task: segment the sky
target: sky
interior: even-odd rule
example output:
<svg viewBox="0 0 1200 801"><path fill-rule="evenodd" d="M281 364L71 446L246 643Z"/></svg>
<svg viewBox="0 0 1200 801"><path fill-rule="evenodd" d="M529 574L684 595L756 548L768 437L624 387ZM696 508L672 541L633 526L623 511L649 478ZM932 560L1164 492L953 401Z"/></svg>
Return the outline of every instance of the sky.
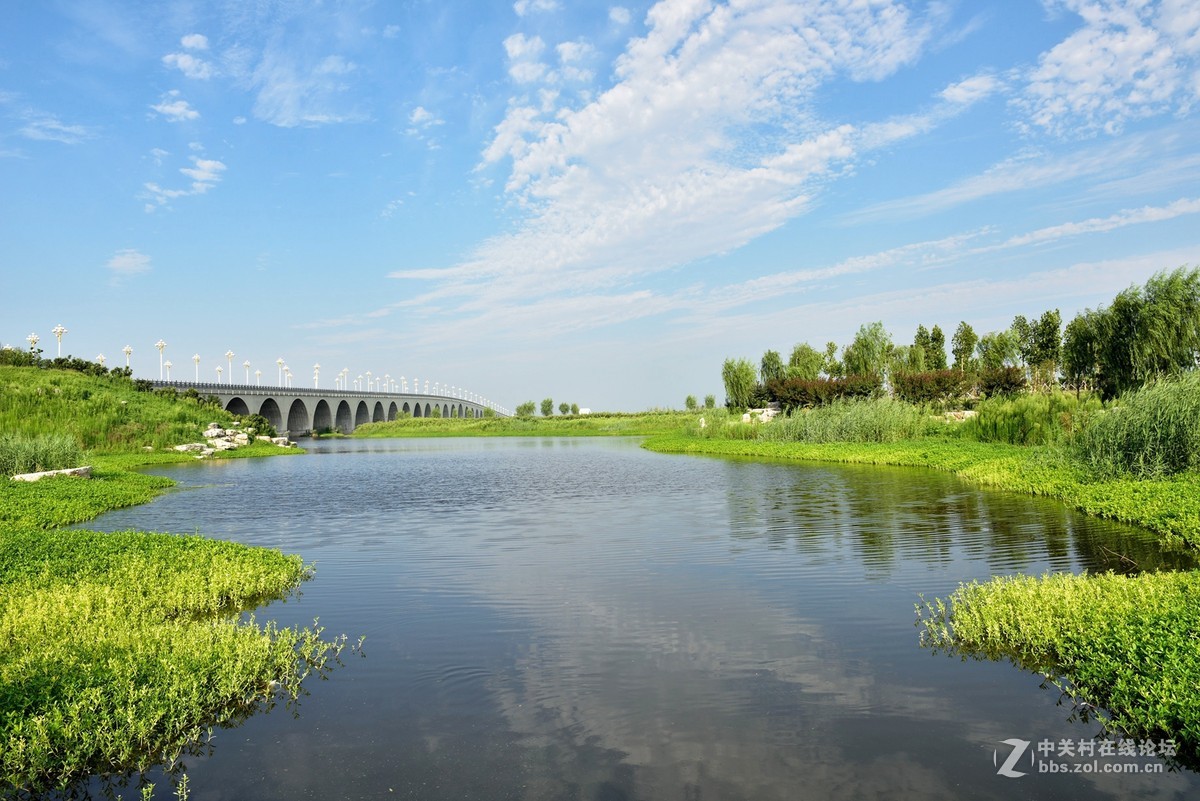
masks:
<svg viewBox="0 0 1200 801"><path fill-rule="evenodd" d="M22 348L35 332L46 355L56 354L53 326L65 326L61 352L120 366L126 344L135 376L159 378L159 339L175 379L229 380L229 350L235 381L275 383L282 358L300 385L331 387L338 372L435 382L506 408L547 397L599 411L683 407L686 395L723 397L723 361L851 340L860 325L881 320L897 344L911 343L917 325L940 325L948 340L963 319L981 334L1057 307L1066 320L1163 270L1200 263L1200 6L1192 0L747 0L407 2L49 0L6 4L0 48L0 342Z"/></svg>

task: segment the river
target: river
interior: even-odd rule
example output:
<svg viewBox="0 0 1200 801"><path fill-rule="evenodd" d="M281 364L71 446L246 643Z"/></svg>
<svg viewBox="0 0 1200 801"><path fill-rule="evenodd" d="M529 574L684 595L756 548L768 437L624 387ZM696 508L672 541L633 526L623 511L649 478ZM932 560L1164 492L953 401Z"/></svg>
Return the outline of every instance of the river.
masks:
<svg viewBox="0 0 1200 801"><path fill-rule="evenodd" d="M624 439L307 440L303 457L208 462L153 470L177 480L181 488L145 506L109 513L87 527L194 532L282 549L316 563L316 575L297 596L257 611L257 617L303 626L318 617L329 634L365 635L364 656L348 655L327 681L315 680L292 713L281 706L217 734L211 754L187 760L191 799L548 799L677 801L908 798L916 799L1196 797L1200 784L1194 773L1112 774L1118 763L1155 771L1153 758L1054 759L1067 766L1092 762L1095 772L1041 774L1028 757L1043 743L1100 741L1097 724L1077 721L1041 679L1005 663L963 661L920 648L913 612L920 595L945 596L961 582L1001 574L1115 569L1169 565L1148 533L1074 513L1055 502L981 490L936 472L893 468L785 464L653 454ZM1030 743L1012 778L998 773L1014 747L1006 739Z"/></svg>

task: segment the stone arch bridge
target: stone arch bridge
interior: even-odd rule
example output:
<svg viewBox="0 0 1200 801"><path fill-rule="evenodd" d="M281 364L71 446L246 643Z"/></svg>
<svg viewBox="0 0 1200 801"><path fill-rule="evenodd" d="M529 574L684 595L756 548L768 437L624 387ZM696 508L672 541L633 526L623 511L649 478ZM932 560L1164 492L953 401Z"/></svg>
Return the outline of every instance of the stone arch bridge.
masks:
<svg viewBox="0 0 1200 801"><path fill-rule="evenodd" d="M345 434L366 423L393 420L402 415L417 417L482 418L486 405L457 397L436 394L330 390L287 387L176 381L152 381L154 388L175 388L178 392L193 389L202 396L216 396L224 409L236 414L259 414L272 423L282 436L303 436L322 431L338 431Z"/></svg>

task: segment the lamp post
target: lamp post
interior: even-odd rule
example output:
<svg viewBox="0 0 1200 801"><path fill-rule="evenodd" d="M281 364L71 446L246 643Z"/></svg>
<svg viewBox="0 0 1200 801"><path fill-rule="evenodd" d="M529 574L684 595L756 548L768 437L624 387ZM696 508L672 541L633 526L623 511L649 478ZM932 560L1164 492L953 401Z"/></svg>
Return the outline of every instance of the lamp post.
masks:
<svg viewBox="0 0 1200 801"><path fill-rule="evenodd" d="M250 363L247 359L243 364L245 372L245 379L247 386L249 383L249 373Z"/></svg>
<svg viewBox="0 0 1200 801"><path fill-rule="evenodd" d="M255 373L256 377L256 384L261 385L261 376L262 372L260 369L256 369Z"/></svg>
<svg viewBox="0 0 1200 801"><path fill-rule="evenodd" d="M166 378L169 382L170 379L172 364L171 360L167 360L164 365L166 372Z"/></svg>
<svg viewBox="0 0 1200 801"><path fill-rule="evenodd" d="M285 386L289 387L291 386L292 372L289 367L285 364L284 369Z"/></svg>
<svg viewBox="0 0 1200 801"><path fill-rule="evenodd" d="M356 390L361 390L362 386L363 379L363 375L359 374L355 383Z"/></svg>
<svg viewBox="0 0 1200 801"><path fill-rule="evenodd" d="M159 353L160 357L160 380L163 380L163 355L166 345L165 341L160 339L154 344Z"/></svg>
<svg viewBox="0 0 1200 801"><path fill-rule="evenodd" d="M199 365L201 358L197 352L192 358L195 366L195 381L199 384Z"/></svg>
<svg viewBox="0 0 1200 801"><path fill-rule="evenodd" d="M123 349L126 361L126 368L130 368L130 358L132 353L132 349L130 345L126 345Z"/></svg>
<svg viewBox="0 0 1200 801"><path fill-rule="evenodd" d="M319 363L315 363L313 368L314 388L319 388L319 373L320 367Z"/></svg>
<svg viewBox="0 0 1200 801"><path fill-rule="evenodd" d="M68 333L68 330L60 324L58 324L52 329L52 333L55 335L57 342L57 354L61 359L61 342L64 334Z"/></svg>
<svg viewBox="0 0 1200 801"><path fill-rule="evenodd" d="M217 375L217 384L221 384L221 379L223 368L219 365L215 367Z"/></svg>
<svg viewBox="0 0 1200 801"><path fill-rule="evenodd" d="M366 371L365 376L366 374L366 391L371 391L372 387L371 379L372 375L371 371Z"/></svg>
<svg viewBox="0 0 1200 801"><path fill-rule="evenodd" d="M233 374L232 367L232 360L235 354L230 349L225 353L229 366L229 379L230 385L232 382L232 378Z"/></svg>
<svg viewBox="0 0 1200 801"><path fill-rule="evenodd" d="M31 333L25 338L29 343L31 352L35 349L37 344L40 340L40 337L35 333Z"/></svg>
<svg viewBox="0 0 1200 801"><path fill-rule="evenodd" d="M283 386L283 376L282 372L284 364L284 360L280 357L276 361L278 369L278 380L277 382L279 386Z"/></svg>
<svg viewBox="0 0 1200 801"><path fill-rule="evenodd" d="M390 392L390 386L391 382L390 378L390 374L385 374L384 379L384 392Z"/></svg>
<svg viewBox="0 0 1200 801"><path fill-rule="evenodd" d="M99 364L103 367L107 358L101 353L97 355L96 359Z"/></svg>

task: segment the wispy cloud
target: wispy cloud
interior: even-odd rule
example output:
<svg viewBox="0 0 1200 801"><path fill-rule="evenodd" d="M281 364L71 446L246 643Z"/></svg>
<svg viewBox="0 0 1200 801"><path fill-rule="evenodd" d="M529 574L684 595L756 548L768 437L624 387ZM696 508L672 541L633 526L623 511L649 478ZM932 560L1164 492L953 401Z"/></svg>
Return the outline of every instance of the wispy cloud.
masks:
<svg viewBox="0 0 1200 801"><path fill-rule="evenodd" d="M137 275L150 271L152 267L150 257L133 248L117 250L112 257L106 262L105 267L111 274L112 281L116 283Z"/></svg>
<svg viewBox="0 0 1200 801"><path fill-rule="evenodd" d="M259 89L253 109L256 118L281 127L358 122L368 120L368 114L356 108L351 77L357 70L357 65L338 55L329 55L311 61L301 54L278 45L267 47L250 80Z"/></svg>
<svg viewBox="0 0 1200 801"><path fill-rule="evenodd" d="M145 210L150 212L161 206L165 206L174 199L205 194L219 183L227 166L220 161L191 156L192 167L180 168L179 172L191 180L190 184L184 188L165 188L154 182L148 182L143 185L147 195L153 202L146 205Z"/></svg>
<svg viewBox="0 0 1200 801"><path fill-rule="evenodd" d="M29 110L21 114L22 124L18 131L20 135L28 139L38 141L50 141L72 145L81 143L94 137L94 132L87 126L63 123L56 115L38 111Z"/></svg>
<svg viewBox="0 0 1200 801"><path fill-rule="evenodd" d="M159 103L151 106L153 110L171 122L177 122L194 120L200 118L200 113L196 110L183 98L178 90L171 90L163 95Z"/></svg>
<svg viewBox="0 0 1200 801"><path fill-rule="evenodd" d="M1072 222L1047 227L1006 240L1005 246L1012 247L1033 244L1039 244L1091 233L1103 233L1133 225L1169 220L1184 215L1200 213L1200 198L1183 198L1164 206L1146 206L1135 209L1127 209L1106 217L1099 217L1077 222Z"/></svg>
<svg viewBox="0 0 1200 801"><path fill-rule="evenodd" d="M514 11L519 17L523 17L532 12L546 12L558 10L560 6L557 0L518 0L513 4Z"/></svg>

